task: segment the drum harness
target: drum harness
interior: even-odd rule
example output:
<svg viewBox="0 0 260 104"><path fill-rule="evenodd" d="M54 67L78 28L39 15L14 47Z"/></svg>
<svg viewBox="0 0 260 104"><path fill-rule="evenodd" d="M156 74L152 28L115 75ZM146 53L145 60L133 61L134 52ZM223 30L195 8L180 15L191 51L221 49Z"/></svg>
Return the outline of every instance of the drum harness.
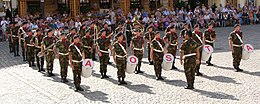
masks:
<svg viewBox="0 0 260 104"><path fill-rule="evenodd" d="M120 58L124 58L128 55L125 54L127 54L125 49L124 48L121 44L117 42L123 51L124 51L125 55L124 56L116 55L116 57Z"/></svg>
<svg viewBox="0 0 260 104"><path fill-rule="evenodd" d="M163 52L163 48L161 44L160 43L160 42L156 41L158 40L155 40L158 44L160 46L161 50L158 50L154 48L154 51L157 52L162 53Z"/></svg>
<svg viewBox="0 0 260 104"><path fill-rule="evenodd" d="M76 45L75 46L73 42L73 44L74 46L77 51L81 57L83 56L82 55L79 49ZM72 60L72 62L79 63L83 61L82 59L80 61L76 60Z"/></svg>
<svg viewBox="0 0 260 104"><path fill-rule="evenodd" d="M235 33L238 38L242 44L241 45L231 44L235 47L242 47L243 46L243 42L240 36L236 33Z"/></svg>

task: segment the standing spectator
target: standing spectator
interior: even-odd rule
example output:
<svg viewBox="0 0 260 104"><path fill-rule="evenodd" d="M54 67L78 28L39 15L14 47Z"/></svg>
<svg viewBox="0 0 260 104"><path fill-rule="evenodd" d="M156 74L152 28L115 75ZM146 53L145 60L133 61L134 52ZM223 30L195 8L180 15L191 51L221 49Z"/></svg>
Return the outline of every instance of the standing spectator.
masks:
<svg viewBox="0 0 260 104"><path fill-rule="evenodd" d="M212 12L215 12L217 7L215 3L211 6Z"/></svg>
<svg viewBox="0 0 260 104"><path fill-rule="evenodd" d="M1 26L2 26L1 29L2 27L2 32L3 40L6 40L6 35L3 33L6 33L6 29L9 24L8 23L5 19L5 17L2 17Z"/></svg>

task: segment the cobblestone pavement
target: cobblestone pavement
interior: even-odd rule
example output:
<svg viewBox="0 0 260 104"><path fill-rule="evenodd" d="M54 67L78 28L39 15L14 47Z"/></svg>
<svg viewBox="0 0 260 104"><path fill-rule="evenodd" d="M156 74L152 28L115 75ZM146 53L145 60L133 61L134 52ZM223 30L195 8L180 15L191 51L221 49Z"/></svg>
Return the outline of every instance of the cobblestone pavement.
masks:
<svg viewBox="0 0 260 104"><path fill-rule="evenodd" d="M19 104L69 104L87 104L94 103L98 104L102 103L125 104L162 104L185 103L195 103L199 104L208 103L245 103L256 104L260 103L260 80L259 82L260 74L260 52L259 31L260 25L256 25L252 26L243 26L244 38L244 42L252 44L256 50L250 59L241 62L241 67L245 72L235 72L232 66L231 52L228 47L228 42L227 38L233 27L225 28L217 28L217 41L212 63L216 65L209 67L204 65L201 66L201 70L205 76L200 77L196 77L195 84L195 90L187 90L183 88L186 84L186 80L183 72L183 68L179 63L178 58L176 64L179 70L169 71L163 71L164 82L155 80L153 66L148 65L147 58L143 59L142 70L146 72L140 75L132 74L127 74L126 79L129 85L121 86L117 86L116 68L109 65L108 70L109 79L100 79L99 68L99 63L95 62L94 72L92 77L88 78L82 78L82 85L85 90L84 92L75 92L74 88L71 68L69 68L69 78L70 82L66 84L60 82L59 69L58 60L55 60L54 73L57 75L53 77L48 77L43 73L37 72L36 68L31 68L24 62L23 62L21 57L13 57L13 54L10 54L8 50L8 42L0 42L0 74L1 78L0 83L0 104L8 104L12 103Z"/></svg>

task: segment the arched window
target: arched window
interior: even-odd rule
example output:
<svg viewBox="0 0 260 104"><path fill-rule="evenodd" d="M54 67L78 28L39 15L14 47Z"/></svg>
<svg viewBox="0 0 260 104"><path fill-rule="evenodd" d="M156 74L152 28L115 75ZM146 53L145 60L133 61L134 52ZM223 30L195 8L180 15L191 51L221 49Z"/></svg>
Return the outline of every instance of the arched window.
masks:
<svg viewBox="0 0 260 104"><path fill-rule="evenodd" d="M130 8L136 10L134 9L139 8L140 10L141 6L141 0L131 0L130 4Z"/></svg>
<svg viewBox="0 0 260 104"><path fill-rule="evenodd" d="M84 12L82 13L89 11L91 9L90 4L90 0L80 0L80 12Z"/></svg>
<svg viewBox="0 0 260 104"><path fill-rule="evenodd" d="M107 9L111 8L111 4L110 0L100 0L100 8L103 9Z"/></svg>

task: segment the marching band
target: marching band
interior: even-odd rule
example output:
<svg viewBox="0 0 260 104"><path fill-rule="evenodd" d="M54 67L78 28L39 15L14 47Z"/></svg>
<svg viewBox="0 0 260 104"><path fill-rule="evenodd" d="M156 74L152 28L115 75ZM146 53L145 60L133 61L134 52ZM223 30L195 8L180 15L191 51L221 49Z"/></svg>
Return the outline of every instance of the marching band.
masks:
<svg viewBox="0 0 260 104"><path fill-rule="evenodd" d="M144 73L141 69L142 60L144 53L144 49L148 48L148 60L150 65L154 65L155 75L157 80L164 80L162 76L162 69L178 69L175 65L175 61L178 48L180 45L180 59L181 65L184 65L184 70L188 84L187 89L194 89L195 72L197 76L202 76L200 69L200 62L206 60L207 66L212 66L211 60L211 56L216 38L216 33L213 29L213 23L210 23L204 33L200 31L199 25L194 25L194 30L192 33L189 25L185 24L183 29L178 37L174 24L170 24L164 32L165 35L161 39L161 33L156 30L152 23L145 29L143 25L137 21L131 21L128 18L124 23L120 23L115 27L115 31L109 27L109 23L106 22L102 25L98 24L94 21L87 25L83 25L79 28L71 27L61 27L55 30L45 25L37 29L27 29L27 22L23 22L22 26L18 26L18 23L13 23L13 27L10 27L10 35L12 46L10 51L14 52L14 57L19 56L19 49L18 45L21 44L23 60L28 62L30 67L35 66L35 58L36 60L36 65L39 72L46 71L49 77L54 76L52 72L55 57L59 59L60 65L61 82L65 83L69 81L67 79L68 65L72 68L75 87L77 91L84 91L80 86L82 71L93 69L86 69L82 66L92 65L93 61L97 61L96 54L99 58L101 79L108 78L107 73L107 66L109 63L110 54L112 56L116 65L119 84L120 85L128 84L125 81L125 72L134 72L137 74ZM234 58L233 62L234 68L238 71L244 71L239 68L242 52L244 47L242 39L242 33L240 30L240 25L236 25L234 31L230 33L230 47L232 50L232 54ZM132 63L127 59L130 54L136 57L131 57L130 60L136 62L134 67L128 67L127 64ZM212 48L208 48L211 54L204 54L205 48L210 47ZM44 56L46 59L46 70L44 70ZM178 40L180 37L181 38L181 45ZM166 59L163 58L167 54Z"/></svg>

